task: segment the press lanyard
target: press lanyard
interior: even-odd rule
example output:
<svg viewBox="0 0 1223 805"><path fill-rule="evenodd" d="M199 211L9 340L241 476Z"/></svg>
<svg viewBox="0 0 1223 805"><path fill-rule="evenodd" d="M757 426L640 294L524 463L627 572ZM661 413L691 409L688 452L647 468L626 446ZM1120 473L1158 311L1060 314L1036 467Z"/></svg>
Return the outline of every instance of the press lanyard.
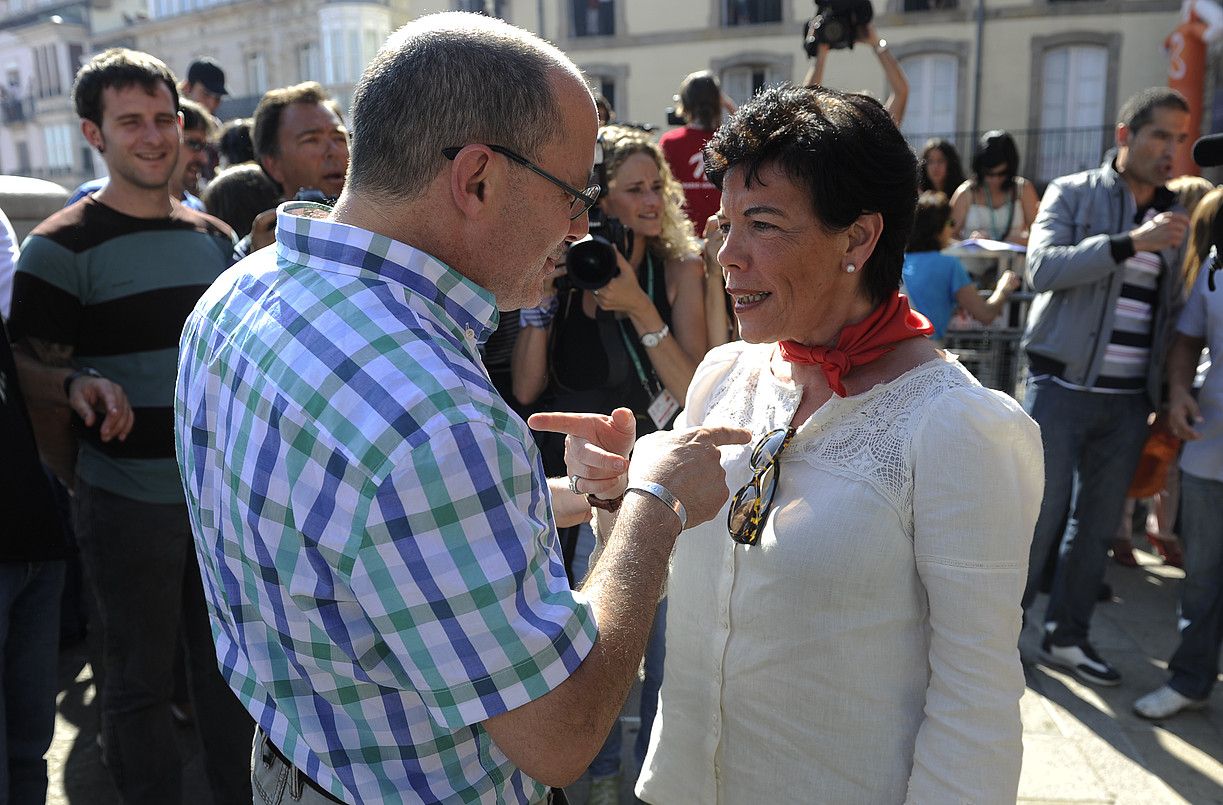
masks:
<svg viewBox="0 0 1223 805"><path fill-rule="evenodd" d="M625 319L618 319L620 331L628 353L632 361L643 389L649 397L654 397L662 388L656 388L650 383L645 370L626 330ZM646 270L647 274L646 287L646 292L652 304L654 303L653 293L654 289L654 269L651 255L647 250L646 259Z"/></svg>
<svg viewBox="0 0 1223 805"><path fill-rule="evenodd" d="M983 188L986 205L989 211L991 236L996 240L1005 240L1005 236L1010 230L1014 207L1015 199L1015 193L1013 189L1010 200L1007 206L1007 214L1004 224L1004 230L999 234L995 217L995 209L992 204L992 200L988 185L984 183Z"/></svg>

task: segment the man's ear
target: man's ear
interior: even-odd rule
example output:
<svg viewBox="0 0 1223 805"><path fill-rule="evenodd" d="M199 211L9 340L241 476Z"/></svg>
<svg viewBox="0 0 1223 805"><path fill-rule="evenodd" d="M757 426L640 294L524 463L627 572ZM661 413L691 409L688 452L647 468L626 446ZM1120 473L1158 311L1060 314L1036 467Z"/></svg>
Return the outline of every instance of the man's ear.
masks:
<svg viewBox="0 0 1223 805"><path fill-rule="evenodd" d="M82 134L88 143L100 154L104 154L105 144L104 137L99 126L92 121L87 119L81 119L80 124Z"/></svg>
<svg viewBox="0 0 1223 805"><path fill-rule="evenodd" d="M883 227L882 215L877 212L861 214L850 226L847 232L849 239L847 246L845 261L860 267L864 266L871 256L882 233Z"/></svg>
<svg viewBox="0 0 1223 805"><path fill-rule="evenodd" d="M281 189L282 196L286 196L290 192L285 187L283 179L284 175L277 157L272 155L260 156L258 160L263 169Z"/></svg>
<svg viewBox="0 0 1223 805"><path fill-rule="evenodd" d="M451 195L456 207L467 217L478 217L484 213L490 203L490 193L493 187L503 187L505 174L497 160L493 159L493 152L482 146L470 146L462 149L452 162L449 185Z"/></svg>
<svg viewBox="0 0 1223 805"><path fill-rule="evenodd" d="M1115 135L1116 139L1116 143L1118 147L1129 147L1129 140L1132 133L1130 127L1122 122L1116 125L1116 131Z"/></svg>

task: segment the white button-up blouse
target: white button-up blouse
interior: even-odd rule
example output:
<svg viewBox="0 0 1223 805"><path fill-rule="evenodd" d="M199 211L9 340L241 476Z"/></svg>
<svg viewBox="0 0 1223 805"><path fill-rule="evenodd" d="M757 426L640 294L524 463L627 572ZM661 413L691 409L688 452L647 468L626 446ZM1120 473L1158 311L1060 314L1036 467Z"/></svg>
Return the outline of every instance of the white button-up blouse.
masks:
<svg viewBox="0 0 1223 805"><path fill-rule="evenodd" d="M664 680L649 752L636 790L641 800L658 805L775 803L1014 803L1022 754L1018 701L1025 686L1017 649L1029 546L1041 499L1043 474L1039 428L1010 397L982 388L954 359L931 361L857 396L831 399L801 426L781 457L777 496L757 546L735 545L728 536L725 514L680 536L671 564ZM734 343L711 352L698 370L677 427L714 423L750 427L757 438L774 428L788 426L800 400L802 389L776 379L767 366L774 346ZM751 444L721 449L731 492L748 481Z"/></svg>

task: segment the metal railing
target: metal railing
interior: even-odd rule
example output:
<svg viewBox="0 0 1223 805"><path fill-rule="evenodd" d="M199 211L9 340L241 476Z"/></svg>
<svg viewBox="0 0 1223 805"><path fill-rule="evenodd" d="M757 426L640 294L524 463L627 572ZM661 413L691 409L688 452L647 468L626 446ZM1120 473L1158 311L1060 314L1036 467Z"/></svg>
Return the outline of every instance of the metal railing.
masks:
<svg viewBox="0 0 1223 805"><path fill-rule="evenodd" d="M1020 157L1019 174L1035 182L1042 187L1054 178L1099 166L1106 151L1114 145L1114 130L1112 126L1030 129L1013 129L1007 130L1015 141ZM906 139L918 154L928 138L941 138L953 142L960 154L965 173L969 173L976 139L971 131L925 133L905 132Z"/></svg>

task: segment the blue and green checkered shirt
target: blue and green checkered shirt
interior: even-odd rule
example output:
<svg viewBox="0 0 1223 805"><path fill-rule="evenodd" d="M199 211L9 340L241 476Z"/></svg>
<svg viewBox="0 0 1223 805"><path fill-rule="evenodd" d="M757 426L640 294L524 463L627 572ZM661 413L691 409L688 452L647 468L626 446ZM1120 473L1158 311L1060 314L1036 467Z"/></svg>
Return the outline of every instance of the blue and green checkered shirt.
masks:
<svg viewBox="0 0 1223 805"><path fill-rule="evenodd" d="M319 785L350 802L529 803L545 798L546 788L514 767L480 722L547 694L577 669L597 635L592 608L565 580L542 465L527 426L496 393L480 361L476 347L497 325L492 295L423 252L371 232L325 220L327 207L289 202L279 211L276 247L259 251L222 275L198 303L182 335L175 416L176 442L221 667L230 685L273 742Z"/></svg>

